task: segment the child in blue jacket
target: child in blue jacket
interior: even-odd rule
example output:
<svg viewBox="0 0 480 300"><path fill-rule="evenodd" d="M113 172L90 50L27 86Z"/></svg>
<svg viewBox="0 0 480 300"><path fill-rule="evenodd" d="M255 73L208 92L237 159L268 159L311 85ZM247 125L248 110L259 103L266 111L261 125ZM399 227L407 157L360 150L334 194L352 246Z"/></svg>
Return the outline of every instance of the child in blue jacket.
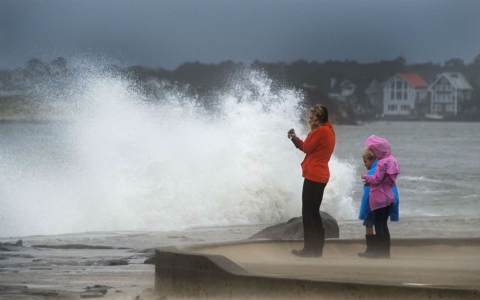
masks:
<svg viewBox="0 0 480 300"><path fill-rule="evenodd" d="M375 222L375 216L373 211L371 211L369 203L369 196L370 188L368 185L364 185L363 190L364 190L361 202L359 217L360 220L364 220L363 224L366 228L366 240L367 248L365 252L358 253L359 257L364 257L373 252L375 248L375 237L373 229ZM364 166L368 169L367 175L373 175L378 161L372 149L366 148L363 153L363 158ZM395 198L395 202L392 207L389 217L390 217L390 221L399 221L399 198L397 189L395 184L392 189Z"/></svg>

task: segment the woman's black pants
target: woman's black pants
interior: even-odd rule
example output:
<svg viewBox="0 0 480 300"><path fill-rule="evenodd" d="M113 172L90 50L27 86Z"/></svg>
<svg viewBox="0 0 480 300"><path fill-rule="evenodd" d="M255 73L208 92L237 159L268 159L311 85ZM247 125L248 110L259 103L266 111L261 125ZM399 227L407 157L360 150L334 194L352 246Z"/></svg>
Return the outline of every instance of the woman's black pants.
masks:
<svg viewBox="0 0 480 300"><path fill-rule="evenodd" d="M326 183L320 183L305 179L304 181L302 195L302 211L304 235L304 245L305 249L316 249L320 247L323 248L324 234L324 230L322 221L319 210L323 198L324 190L326 186Z"/></svg>

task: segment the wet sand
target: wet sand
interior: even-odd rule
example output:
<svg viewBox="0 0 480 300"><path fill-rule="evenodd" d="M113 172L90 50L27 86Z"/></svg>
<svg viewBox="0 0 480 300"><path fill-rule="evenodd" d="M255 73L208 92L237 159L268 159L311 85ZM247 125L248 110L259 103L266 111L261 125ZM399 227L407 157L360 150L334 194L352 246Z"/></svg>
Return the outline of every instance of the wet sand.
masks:
<svg viewBox="0 0 480 300"><path fill-rule="evenodd" d="M23 299L36 300L97 298L113 300L131 300L136 298L146 300L160 298L154 292L154 265L143 263L148 259L153 258L155 248L159 246L200 244L208 242L243 240L264 228L266 225L253 226L214 228L202 228L171 232L147 231L92 232L60 235L0 238L0 300ZM4 246L14 244L22 239L22 246Z"/></svg>
<svg viewBox="0 0 480 300"><path fill-rule="evenodd" d="M0 299L72 299L105 297L111 299L133 299L132 296L148 293L152 291L154 271L152 265L144 264L146 258L144 253L137 252L133 249L79 249L62 247L58 249L35 247L23 247L17 250L12 246L10 251L1 251L4 259L0 261Z"/></svg>

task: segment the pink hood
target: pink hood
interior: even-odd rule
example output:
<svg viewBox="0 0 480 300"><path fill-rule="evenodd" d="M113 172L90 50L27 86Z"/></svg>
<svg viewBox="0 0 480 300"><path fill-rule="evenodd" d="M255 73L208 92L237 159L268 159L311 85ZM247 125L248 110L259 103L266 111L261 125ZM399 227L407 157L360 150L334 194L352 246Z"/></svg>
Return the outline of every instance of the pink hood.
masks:
<svg viewBox="0 0 480 300"><path fill-rule="evenodd" d="M390 175L396 175L400 173L400 169L397 161L391 153L391 149L389 144L387 140L382 138L372 135L365 140L364 144L371 149L372 149L375 154L381 163L386 165L386 173Z"/></svg>

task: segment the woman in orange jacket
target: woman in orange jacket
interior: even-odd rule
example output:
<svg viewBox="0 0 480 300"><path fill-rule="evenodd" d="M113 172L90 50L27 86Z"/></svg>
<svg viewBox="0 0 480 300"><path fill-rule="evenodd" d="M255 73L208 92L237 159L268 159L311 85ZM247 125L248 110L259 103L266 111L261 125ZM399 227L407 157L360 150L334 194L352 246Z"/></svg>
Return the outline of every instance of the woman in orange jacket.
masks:
<svg viewBox="0 0 480 300"><path fill-rule="evenodd" d="M302 195L302 211L304 235L304 248L301 250L293 250L292 254L302 257L321 257L323 254L323 249L325 238L325 230L323 226L319 211L323 196L324 190L329 180L330 174L328 163L333 152L335 143L335 135L333 127L328 120L328 109L322 105L317 104L310 109L308 122L311 130L304 142L297 137L293 128L288 132L288 136L299 150L303 151L306 155L302 163L302 175L305 179L304 180Z"/></svg>

